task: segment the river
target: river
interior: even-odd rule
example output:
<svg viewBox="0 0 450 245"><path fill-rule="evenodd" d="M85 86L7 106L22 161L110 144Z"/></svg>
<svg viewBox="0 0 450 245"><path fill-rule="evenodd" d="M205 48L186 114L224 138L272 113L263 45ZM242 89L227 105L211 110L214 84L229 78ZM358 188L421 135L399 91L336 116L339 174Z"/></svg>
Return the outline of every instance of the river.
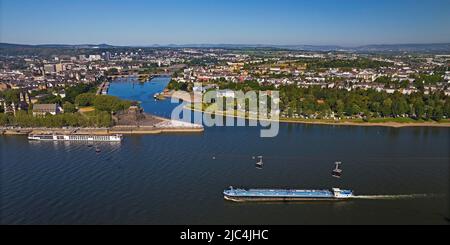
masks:
<svg viewBox="0 0 450 245"><path fill-rule="evenodd" d="M133 136L126 136L122 144L99 144L102 151L99 155L84 143L55 142L29 142L25 137L19 136L0 137L1 169L0 220L2 224L446 224L445 217L449 215L449 128L400 128L281 124L279 135L274 138L259 138L260 127L206 127L204 133ZM343 202L295 203L235 203L224 201L222 191L230 185L237 187L302 188L327 189L337 187L352 189L363 198ZM155 102L153 94L162 90L168 82L169 78L157 78L148 83L140 84L131 78L117 80L111 84L109 93L122 98L140 101L146 112L168 117L176 104L171 104L169 100ZM341 179L332 178L330 173L336 161L342 161L344 173ZM262 170L256 169L253 156L264 155L265 165Z"/></svg>

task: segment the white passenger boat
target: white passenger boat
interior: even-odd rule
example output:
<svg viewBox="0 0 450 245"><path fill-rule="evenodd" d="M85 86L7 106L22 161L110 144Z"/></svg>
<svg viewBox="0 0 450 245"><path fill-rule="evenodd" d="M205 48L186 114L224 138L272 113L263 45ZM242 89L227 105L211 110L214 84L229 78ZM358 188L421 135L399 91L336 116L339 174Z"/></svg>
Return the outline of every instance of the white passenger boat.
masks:
<svg viewBox="0 0 450 245"><path fill-rule="evenodd" d="M120 142L123 140L123 136L119 134L111 135L100 135L80 134L32 134L28 135L28 140L49 141L78 141L101 142Z"/></svg>

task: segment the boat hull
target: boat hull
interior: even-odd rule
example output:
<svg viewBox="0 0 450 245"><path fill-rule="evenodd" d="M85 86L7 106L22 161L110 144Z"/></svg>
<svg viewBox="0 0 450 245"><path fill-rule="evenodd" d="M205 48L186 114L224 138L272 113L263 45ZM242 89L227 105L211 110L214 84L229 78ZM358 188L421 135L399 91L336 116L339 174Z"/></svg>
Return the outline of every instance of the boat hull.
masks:
<svg viewBox="0 0 450 245"><path fill-rule="evenodd" d="M244 189L235 189L231 187L230 189L223 192L225 201L226 200L237 202L270 202L307 201L337 201L348 200L353 197L353 192L350 190L342 190L338 188L334 188L330 191L331 190L303 190L281 189L252 189L248 190Z"/></svg>
<svg viewBox="0 0 450 245"><path fill-rule="evenodd" d="M79 135L75 134L69 135L44 134L40 135L36 135L30 134L28 137L29 140L34 141L69 141L90 142L121 142L123 139L122 135Z"/></svg>
<svg viewBox="0 0 450 245"><path fill-rule="evenodd" d="M344 201L349 199L340 198L328 197L321 198L315 197L240 197L224 196L224 199L228 201L237 202L295 202L316 201Z"/></svg>

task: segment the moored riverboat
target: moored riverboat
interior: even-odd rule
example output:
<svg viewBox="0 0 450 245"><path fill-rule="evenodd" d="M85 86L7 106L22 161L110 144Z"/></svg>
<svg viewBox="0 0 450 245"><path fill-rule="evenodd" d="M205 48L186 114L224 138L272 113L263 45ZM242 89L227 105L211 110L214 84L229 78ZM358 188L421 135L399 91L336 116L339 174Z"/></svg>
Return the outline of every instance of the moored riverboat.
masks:
<svg viewBox="0 0 450 245"><path fill-rule="evenodd" d="M100 135L80 134L29 134L28 137L29 140L46 141L77 141L100 142L120 142L123 140L123 136L119 134L109 135Z"/></svg>

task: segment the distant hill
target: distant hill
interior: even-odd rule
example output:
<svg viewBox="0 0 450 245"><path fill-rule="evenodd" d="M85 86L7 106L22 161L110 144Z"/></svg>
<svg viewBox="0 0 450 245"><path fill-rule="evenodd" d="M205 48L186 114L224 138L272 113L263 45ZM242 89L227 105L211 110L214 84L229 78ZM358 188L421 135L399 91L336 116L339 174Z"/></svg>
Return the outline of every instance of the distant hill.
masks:
<svg viewBox="0 0 450 245"><path fill-rule="evenodd" d="M361 52L450 52L450 43L439 43L437 44L393 44L371 45L367 45L355 47L346 47L335 45L276 45L254 44L190 44L178 45L174 44L164 45L159 45L147 46L150 47L161 47L184 48L254 48L271 48L292 50L305 51L320 51L324 52L329 51L338 51Z"/></svg>
<svg viewBox="0 0 450 245"><path fill-rule="evenodd" d="M74 49L81 48L110 48L117 47L112 45L104 44L83 44L77 45L57 44L48 44L36 45L18 44L4 43L0 43L0 48L6 49L23 48L76 48Z"/></svg>
<svg viewBox="0 0 450 245"><path fill-rule="evenodd" d="M361 52L450 52L450 43L439 43L437 44L391 44L371 45L367 45L355 47L345 47L334 45L295 45L277 46L273 47L279 47L287 49L297 50L312 51L338 51Z"/></svg>
<svg viewBox="0 0 450 245"><path fill-rule="evenodd" d="M136 48L140 47L145 48L222 48L229 49L252 48L268 48L288 50L325 52L330 51L364 52L435 52L439 53L446 52L450 52L450 43L412 44L389 44L367 45L356 47L344 47L336 45L276 45L254 44L178 44L158 45L158 44L143 46L116 46L105 44L81 44L77 45L59 44L51 44L31 45L4 43L0 43L0 49L22 49L45 48L56 48L79 49L92 49L99 48L103 49L114 48Z"/></svg>
<svg viewBox="0 0 450 245"><path fill-rule="evenodd" d="M353 49L357 51L382 52L450 52L450 43L438 43L436 44L396 44L374 45L368 45L355 48Z"/></svg>

